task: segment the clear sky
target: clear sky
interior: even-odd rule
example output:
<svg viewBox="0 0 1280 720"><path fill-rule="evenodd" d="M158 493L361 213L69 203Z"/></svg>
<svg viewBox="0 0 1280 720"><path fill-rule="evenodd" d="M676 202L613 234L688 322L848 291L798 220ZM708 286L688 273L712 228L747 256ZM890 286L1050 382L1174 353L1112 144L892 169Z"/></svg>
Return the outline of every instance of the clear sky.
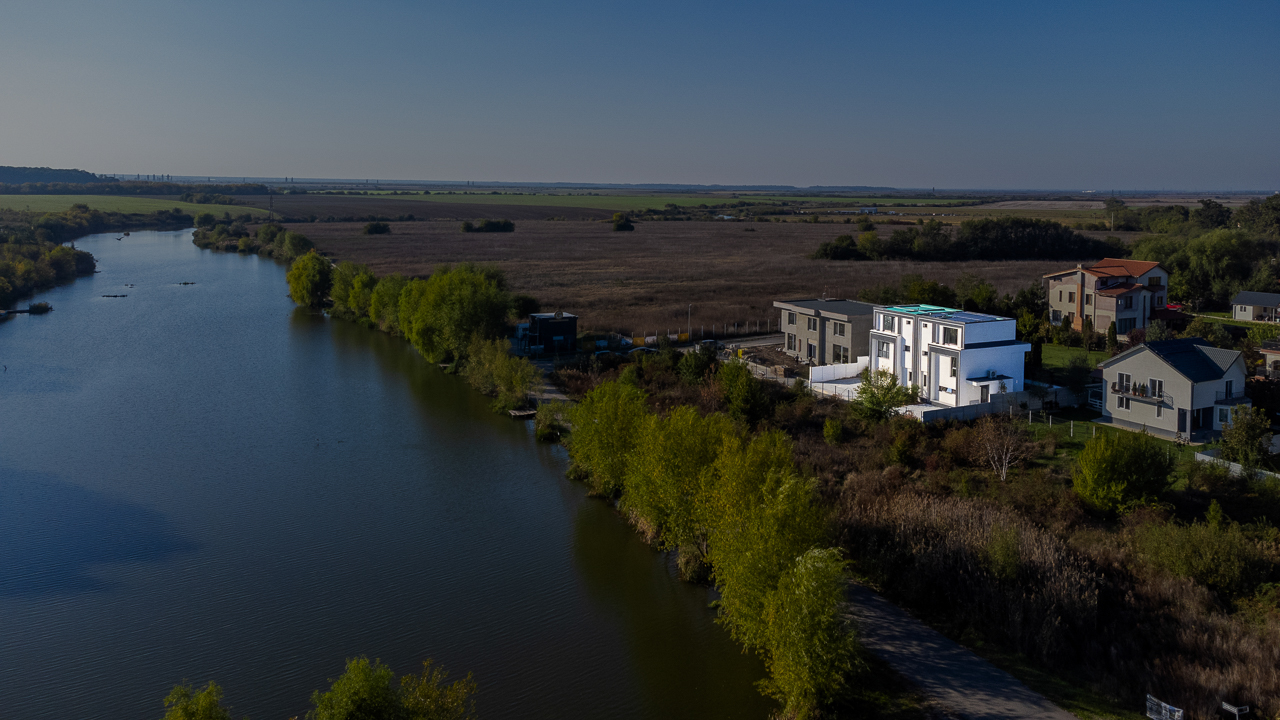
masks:
<svg viewBox="0 0 1280 720"><path fill-rule="evenodd" d="M456 180L831 185L963 188L1141 189L1280 189L1280 6L1273 0L1230 2L837 2L383 1L5 0L0 22L0 164L83 168L97 172Z"/></svg>

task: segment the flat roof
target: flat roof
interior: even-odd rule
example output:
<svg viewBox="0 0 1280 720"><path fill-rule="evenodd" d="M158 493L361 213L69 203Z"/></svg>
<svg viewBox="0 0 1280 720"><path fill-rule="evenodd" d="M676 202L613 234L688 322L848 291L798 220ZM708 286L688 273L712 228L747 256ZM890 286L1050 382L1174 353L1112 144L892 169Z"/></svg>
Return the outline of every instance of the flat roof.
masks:
<svg viewBox="0 0 1280 720"><path fill-rule="evenodd" d="M992 315L932 305L917 304L911 305L894 306L883 308L885 312L926 317L965 324L998 321L1012 321L1011 319Z"/></svg>
<svg viewBox="0 0 1280 720"><path fill-rule="evenodd" d="M556 319L557 315L561 318L575 318L578 316L568 313L560 312L562 313L531 313L529 317L545 319Z"/></svg>
<svg viewBox="0 0 1280 720"><path fill-rule="evenodd" d="M775 301L775 307L788 306L809 310L840 314L848 316L865 315L870 315L880 306L870 303L844 299L823 299L817 298L795 300Z"/></svg>

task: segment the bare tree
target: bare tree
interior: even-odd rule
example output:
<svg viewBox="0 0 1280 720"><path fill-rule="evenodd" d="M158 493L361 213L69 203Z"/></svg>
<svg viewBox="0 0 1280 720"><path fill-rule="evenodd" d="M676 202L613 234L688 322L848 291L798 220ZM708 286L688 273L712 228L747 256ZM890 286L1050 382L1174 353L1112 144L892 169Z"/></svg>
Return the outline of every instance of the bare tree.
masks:
<svg viewBox="0 0 1280 720"><path fill-rule="evenodd" d="M1002 483L1006 481L1009 469L1031 456L1033 448L1024 429L1017 422L999 415L989 415L980 419L975 425L973 438L974 444L972 450L975 462L989 464Z"/></svg>

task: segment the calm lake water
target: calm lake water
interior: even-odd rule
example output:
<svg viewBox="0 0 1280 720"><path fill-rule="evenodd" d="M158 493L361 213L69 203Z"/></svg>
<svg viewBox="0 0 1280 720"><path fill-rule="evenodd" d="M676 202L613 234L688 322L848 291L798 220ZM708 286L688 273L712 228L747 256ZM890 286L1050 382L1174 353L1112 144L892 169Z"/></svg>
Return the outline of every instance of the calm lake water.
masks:
<svg viewBox="0 0 1280 720"><path fill-rule="evenodd" d="M345 657L378 656L402 674L432 657L458 677L472 670L479 685L478 708L483 718L764 718L772 707L752 687L764 671L714 624L707 591L678 582L664 557L646 548L607 506L564 479L565 452L535 442L530 426L491 413L484 398L425 362L400 340L295 309L286 296L285 269L268 260L198 250L187 233L138 232L123 240L99 235L76 242L97 257L101 273L41 295L56 311L0 323L0 483L0 718L160 718L163 698L176 682L218 680L237 718L280 720L306 712L310 693L341 673Z"/></svg>

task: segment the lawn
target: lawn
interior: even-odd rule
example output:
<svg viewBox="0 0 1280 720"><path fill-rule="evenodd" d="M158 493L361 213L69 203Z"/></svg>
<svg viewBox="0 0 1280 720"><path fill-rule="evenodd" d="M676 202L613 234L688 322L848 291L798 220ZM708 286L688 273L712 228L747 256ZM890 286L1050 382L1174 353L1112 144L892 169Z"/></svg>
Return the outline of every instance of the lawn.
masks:
<svg viewBox="0 0 1280 720"><path fill-rule="evenodd" d="M222 215L225 211L237 215L247 212L263 216L267 214L265 210L235 205L217 205L188 203L175 200L130 196L102 195L0 195L0 208L12 210L48 213L65 211L75 204L85 204L97 210L127 213L148 213L176 208L193 215L206 212Z"/></svg>
<svg viewBox="0 0 1280 720"><path fill-rule="evenodd" d="M1073 357L1085 358L1091 369L1109 357L1105 351L1091 351L1087 352L1082 348L1075 348L1046 343L1042 347L1043 354L1042 359L1044 369L1052 373L1055 384L1061 385L1065 384L1065 376L1070 362Z"/></svg>

